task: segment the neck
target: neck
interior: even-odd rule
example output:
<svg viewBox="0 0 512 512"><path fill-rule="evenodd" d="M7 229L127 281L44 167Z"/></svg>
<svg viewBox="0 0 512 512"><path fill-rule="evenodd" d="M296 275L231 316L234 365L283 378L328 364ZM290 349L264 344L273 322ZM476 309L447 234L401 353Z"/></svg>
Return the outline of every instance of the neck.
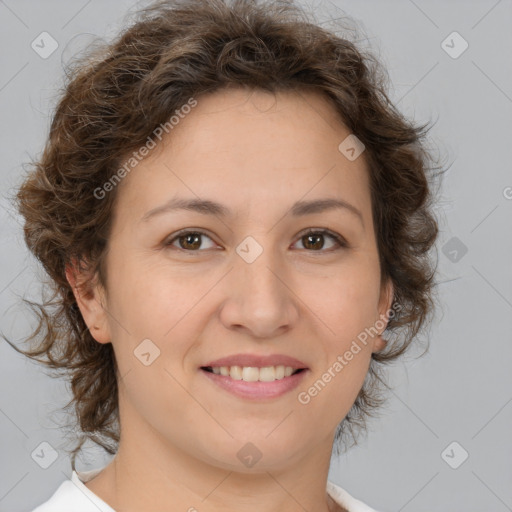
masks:
<svg viewBox="0 0 512 512"><path fill-rule="evenodd" d="M217 512L231 510L242 512L291 512L309 510L321 512L346 512L327 495L326 486L332 447L333 436L324 440L299 457L293 456L279 466L271 467L262 465L256 471L258 464L249 470L241 472L215 465L215 461L200 460L155 434L155 430L143 422L130 421L123 424L131 427L123 429L118 452L113 461L95 478L86 485L116 511L131 512L150 509L154 512L168 512L179 510L194 512Z"/></svg>

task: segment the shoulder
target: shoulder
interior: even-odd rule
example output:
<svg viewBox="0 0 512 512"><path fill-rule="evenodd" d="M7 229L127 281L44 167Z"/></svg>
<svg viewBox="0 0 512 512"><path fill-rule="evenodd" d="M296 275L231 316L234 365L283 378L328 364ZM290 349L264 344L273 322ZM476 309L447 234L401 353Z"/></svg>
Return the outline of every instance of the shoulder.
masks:
<svg viewBox="0 0 512 512"><path fill-rule="evenodd" d="M80 506L81 497L77 492L74 485L71 480L66 480L60 484L60 485L49 499L34 509L32 512L62 512L69 511L71 507L78 512L83 509L76 509L76 505Z"/></svg>
<svg viewBox="0 0 512 512"><path fill-rule="evenodd" d="M78 477L77 472L73 472L71 479L64 480L49 499L30 512L70 512L71 509L74 512L116 512L88 489Z"/></svg>
<svg viewBox="0 0 512 512"><path fill-rule="evenodd" d="M328 494L332 497L334 501L345 508L349 512L377 512L377 511L351 495L344 489L341 487L328 480L327 483L327 490Z"/></svg>

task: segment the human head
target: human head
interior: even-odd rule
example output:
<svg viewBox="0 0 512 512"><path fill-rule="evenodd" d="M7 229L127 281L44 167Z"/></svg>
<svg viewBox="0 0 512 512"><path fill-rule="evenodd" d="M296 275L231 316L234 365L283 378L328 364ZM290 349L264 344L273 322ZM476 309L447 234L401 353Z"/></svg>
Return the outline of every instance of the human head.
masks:
<svg viewBox="0 0 512 512"><path fill-rule="evenodd" d="M108 279L105 264L114 211L121 186L115 186L98 200L98 192L133 153L146 144L158 126L163 125L192 98L235 86L274 93L289 91L315 91L328 99L339 119L366 146L362 157L366 164L382 283L393 282L394 301L401 309L387 324L387 332L396 336L383 351L372 353L368 378L338 433L361 421L378 405L378 367L403 354L425 322L431 307L433 269L427 254L437 236L437 226L431 212L428 179L428 156L421 143L423 127L414 127L401 116L387 98L379 68L370 55L361 53L352 43L308 23L286 2L267 4L194 0L189 2L164 2L141 15L141 20L86 64L77 67L57 108L44 154L19 192L20 211L24 217L26 244L41 262L55 284L58 309L41 317L41 325L46 328L39 355L65 348L49 365L71 369L74 399L82 431L118 442L118 433L115 421L118 413L116 367L112 344L98 343L84 321L65 271L74 260L89 264L90 274L105 286ZM103 440L103 446L114 452Z"/></svg>

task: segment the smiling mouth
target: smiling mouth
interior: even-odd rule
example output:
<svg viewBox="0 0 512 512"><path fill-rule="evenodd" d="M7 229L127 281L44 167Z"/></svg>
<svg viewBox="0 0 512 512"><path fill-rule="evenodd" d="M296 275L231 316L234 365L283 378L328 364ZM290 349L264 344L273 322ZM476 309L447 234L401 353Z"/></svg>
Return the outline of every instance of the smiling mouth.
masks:
<svg viewBox="0 0 512 512"><path fill-rule="evenodd" d="M301 372L305 370L305 368L300 368L298 369L282 365L272 366L259 368L259 367L224 366L220 367L213 367L209 366L201 367L201 370L221 376L227 377L236 380L242 380L248 382L271 382L277 380L281 380Z"/></svg>

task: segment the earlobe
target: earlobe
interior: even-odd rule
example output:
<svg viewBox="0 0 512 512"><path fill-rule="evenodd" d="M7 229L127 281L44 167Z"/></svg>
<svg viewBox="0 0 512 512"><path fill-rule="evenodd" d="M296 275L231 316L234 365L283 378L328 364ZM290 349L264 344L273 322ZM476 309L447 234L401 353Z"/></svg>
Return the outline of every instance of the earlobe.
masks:
<svg viewBox="0 0 512 512"><path fill-rule="evenodd" d="M385 318L387 323L388 314L393 304L394 294L394 286L392 281L389 277L381 290L381 295L379 305L379 312L380 318Z"/></svg>
<svg viewBox="0 0 512 512"><path fill-rule="evenodd" d="M66 278L72 289L74 296L83 318L93 338L100 343L109 343L111 339L106 312L103 306L103 295L99 285L92 284L90 274L79 268L75 259L65 267L65 272Z"/></svg>
<svg viewBox="0 0 512 512"><path fill-rule="evenodd" d="M376 323L376 327L378 327L379 334L374 337L373 349L372 352L378 352L384 350L388 341L383 338L382 334L386 328L388 321L389 312L392 306L394 297L394 286L391 279L388 279L383 287L382 286L379 304L379 317Z"/></svg>
<svg viewBox="0 0 512 512"><path fill-rule="evenodd" d="M386 340L381 336L383 335L376 335L374 339L373 348L372 352L375 353L375 352L379 352L385 349L387 344L387 340Z"/></svg>

